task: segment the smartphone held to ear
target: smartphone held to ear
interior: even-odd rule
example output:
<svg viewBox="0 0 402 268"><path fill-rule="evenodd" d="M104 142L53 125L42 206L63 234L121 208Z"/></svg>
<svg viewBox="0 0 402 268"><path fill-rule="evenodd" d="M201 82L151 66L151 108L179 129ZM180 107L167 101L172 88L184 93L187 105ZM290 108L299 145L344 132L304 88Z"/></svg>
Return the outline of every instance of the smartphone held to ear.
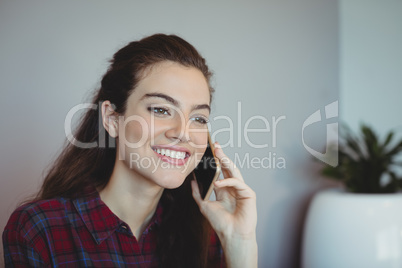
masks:
<svg viewBox="0 0 402 268"><path fill-rule="evenodd" d="M208 136L208 144L205 152L198 166L194 169L194 173L199 187L201 196L204 200L208 200L214 188L213 184L218 178L220 174L221 170L219 160L215 157L214 148L213 142L212 144L209 134Z"/></svg>

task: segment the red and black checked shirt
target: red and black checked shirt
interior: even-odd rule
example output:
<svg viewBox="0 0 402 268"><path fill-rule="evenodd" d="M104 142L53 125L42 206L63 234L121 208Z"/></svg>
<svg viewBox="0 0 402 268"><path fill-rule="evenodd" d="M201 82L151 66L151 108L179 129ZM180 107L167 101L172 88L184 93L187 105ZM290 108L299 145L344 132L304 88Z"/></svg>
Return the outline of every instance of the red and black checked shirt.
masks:
<svg viewBox="0 0 402 268"><path fill-rule="evenodd" d="M91 195L76 199L70 199L60 198L35 202L20 207L11 215L3 234L4 255L6 267L158 267L158 260L155 254L156 248L156 234L153 228L160 223L162 208L159 204L155 214L138 242L126 223L119 219L101 200L98 193L94 191ZM209 250L209 267L224 267L223 255L218 238L214 234L211 238L211 244Z"/></svg>

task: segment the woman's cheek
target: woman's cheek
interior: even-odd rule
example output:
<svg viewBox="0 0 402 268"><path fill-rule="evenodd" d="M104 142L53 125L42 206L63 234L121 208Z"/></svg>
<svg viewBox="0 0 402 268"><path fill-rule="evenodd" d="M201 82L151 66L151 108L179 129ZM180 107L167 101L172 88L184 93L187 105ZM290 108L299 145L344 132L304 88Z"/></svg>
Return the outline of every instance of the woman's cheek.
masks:
<svg viewBox="0 0 402 268"><path fill-rule="evenodd" d="M150 131L150 127L148 122L143 119L141 120L133 120L129 122L125 125L125 129L124 131L127 144L138 145L133 147L141 147L148 139L148 138Z"/></svg>

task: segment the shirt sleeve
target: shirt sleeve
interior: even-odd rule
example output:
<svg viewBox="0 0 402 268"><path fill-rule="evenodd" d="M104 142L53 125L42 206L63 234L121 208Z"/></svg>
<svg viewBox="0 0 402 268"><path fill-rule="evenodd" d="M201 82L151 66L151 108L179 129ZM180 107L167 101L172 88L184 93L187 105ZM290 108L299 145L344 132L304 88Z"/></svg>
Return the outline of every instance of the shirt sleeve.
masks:
<svg viewBox="0 0 402 268"><path fill-rule="evenodd" d="M17 231L11 230L5 230L3 233L4 262L6 268L11 267L44 267L44 263L40 255L36 251L33 246L20 235Z"/></svg>
<svg viewBox="0 0 402 268"><path fill-rule="evenodd" d="M227 268L224 255L223 250L221 246L220 241L216 233L212 232L210 239L210 244L208 252L208 267L215 268Z"/></svg>

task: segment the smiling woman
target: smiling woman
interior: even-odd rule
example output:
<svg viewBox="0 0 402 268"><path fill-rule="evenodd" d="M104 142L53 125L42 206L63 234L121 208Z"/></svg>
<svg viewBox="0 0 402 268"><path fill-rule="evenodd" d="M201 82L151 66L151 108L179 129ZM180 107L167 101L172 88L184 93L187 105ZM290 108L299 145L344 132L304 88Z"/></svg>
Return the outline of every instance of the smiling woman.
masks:
<svg viewBox="0 0 402 268"><path fill-rule="evenodd" d="M172 35L157 34L129 44L116 53L93 101L94 106L100 102L101 121L97 110L91 109L83 118L75 138L84 145L101 139L101 133L107 131L101 146L85 148L69 143L54 164L45 178L42 188L35 199L18 208L11 216L3 234L4 253L6 266L19 267L67 267L196 267L257 267L256 220L256 194L245 184L240 172L225 155L217 143L215 153L221 163L226 178L215 183L216 201L202 200L197 184L192 178L194 169L200 161L208 142L208 120L213 90L209 83L211 74L204 60L192 45L179 37ZM133 156L149 163L163 163L155 166L132 165Z"/></svg>
<svg viewBox="0 0 402 268"><path fill-rule="evenodd" d="M209 115L210 92L208 84L203 74L197 69L193 67L188 67L169 61L164 61L153 66L141 80L127 100L127 107L121 119L130 118L141 118L141 122L134 120L124 124L124 129L118 130L118 124L112 123L120 116L113 110L110 101L103 102L102 108L105 130L115 133L119 140L118 153L123 161L116 162L115 169L121 172L126 169L130 175L128 179L129 183L136 183L131 174L136 171L141 179L145 178L161 187L170 189L179 187L199 161L204 152L207 145L207 122ZM132 154L138 155L142 158L157 158L172 165L172 168L142 169L130 169L130 159ZM114 173L110 179L114 180L115 176L120 179L122 175ZM118 137L117 133L122 133L122 137ZM159 162L154 159L150 163ZM128 147L127 144L136 144ZM136 143L142 140L140 144Z"/></svg>

